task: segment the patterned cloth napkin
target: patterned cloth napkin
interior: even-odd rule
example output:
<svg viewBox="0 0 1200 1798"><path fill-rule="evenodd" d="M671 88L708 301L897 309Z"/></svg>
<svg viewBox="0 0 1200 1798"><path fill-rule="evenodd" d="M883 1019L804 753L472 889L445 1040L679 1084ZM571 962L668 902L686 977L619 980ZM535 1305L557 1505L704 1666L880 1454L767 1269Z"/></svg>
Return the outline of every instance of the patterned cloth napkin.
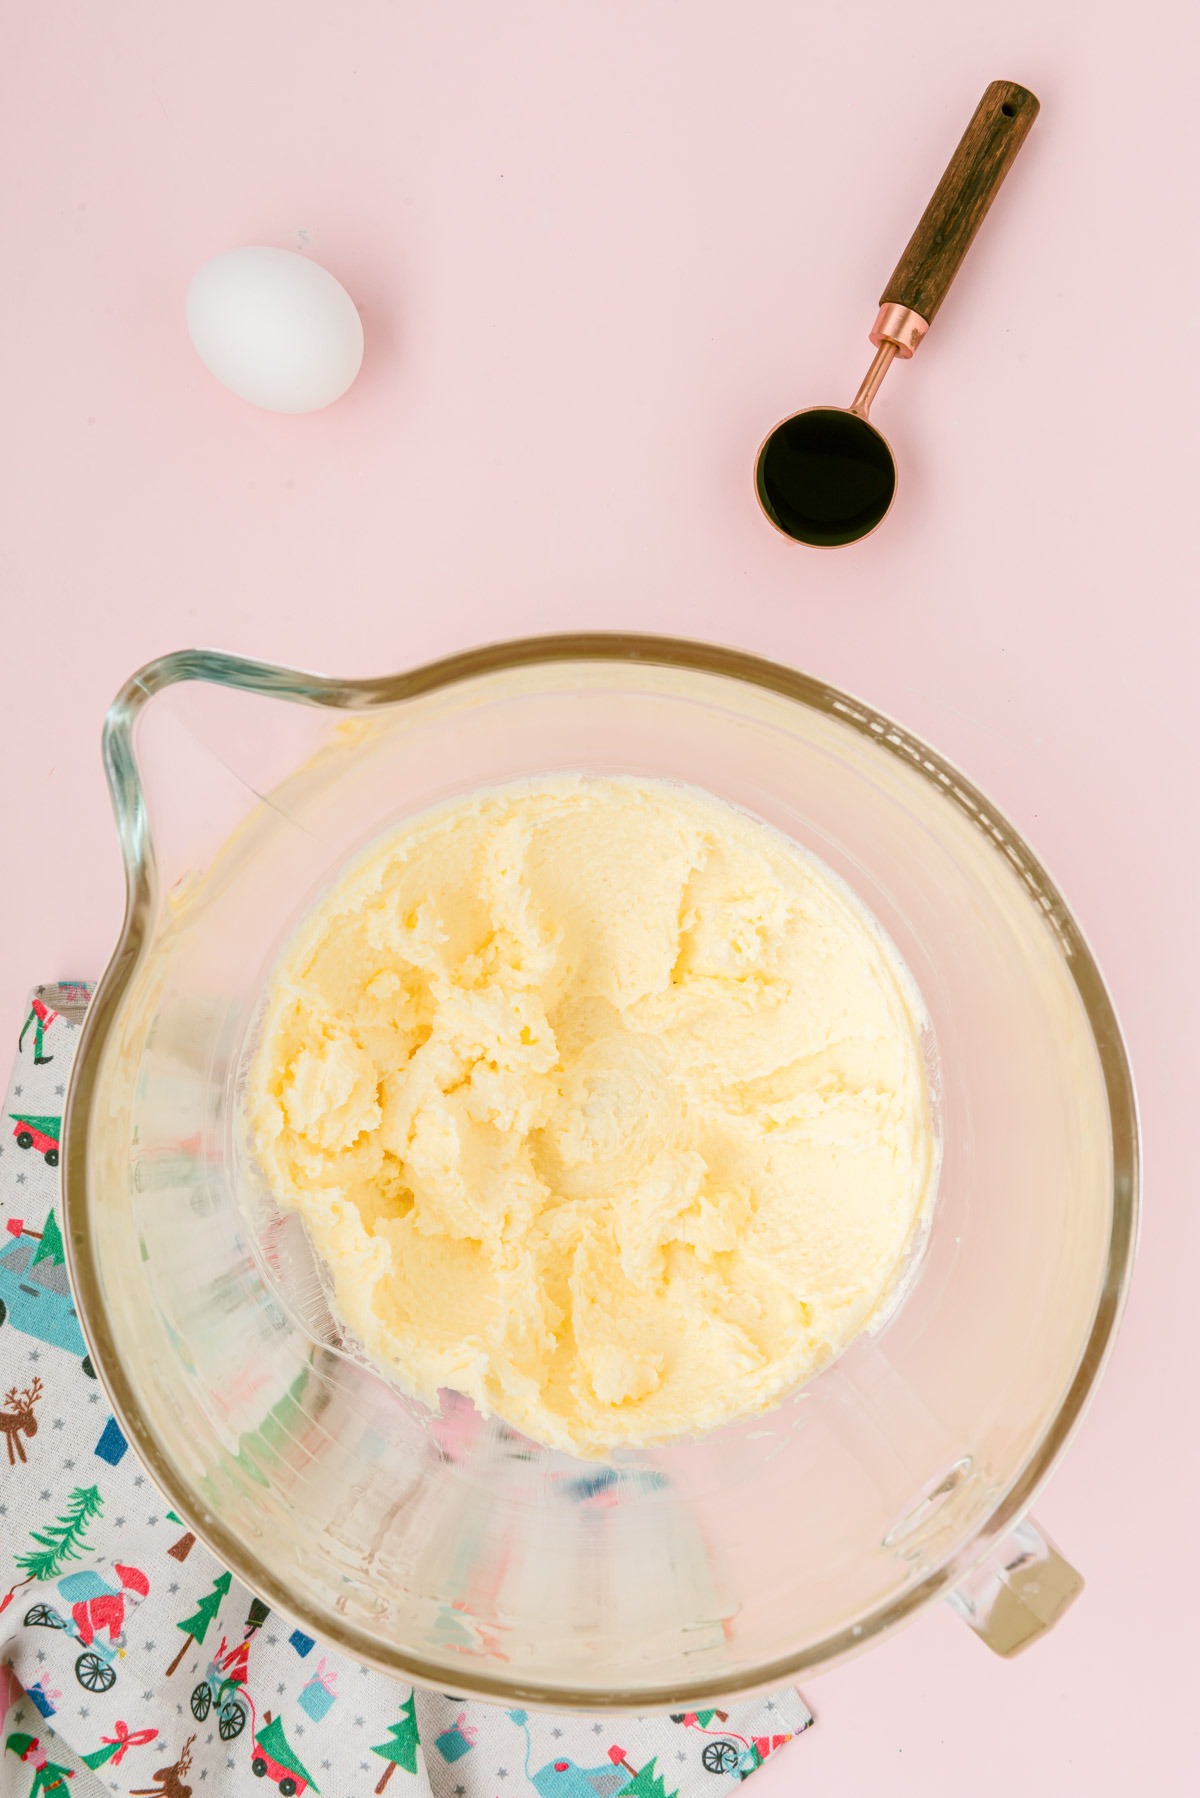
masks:
<svg viewBox="0 0 1200 1798"><path fill-rule="evenodd" d="M0 1775L2 1798L34 1798L70 1786L70 1798L275 1798L312 1792L334 1798L717 1798L728 1792L813 1721L795 1689L723 1708L641 1717L527 1713L397 1684L315 1641L266 1607L214 1560L162 1500L122 1435L91 1366L67 1277L59 1205L59 1135L68 1074L91 987L80 981L35 990L22 1028L0 1131Z"/></svg>

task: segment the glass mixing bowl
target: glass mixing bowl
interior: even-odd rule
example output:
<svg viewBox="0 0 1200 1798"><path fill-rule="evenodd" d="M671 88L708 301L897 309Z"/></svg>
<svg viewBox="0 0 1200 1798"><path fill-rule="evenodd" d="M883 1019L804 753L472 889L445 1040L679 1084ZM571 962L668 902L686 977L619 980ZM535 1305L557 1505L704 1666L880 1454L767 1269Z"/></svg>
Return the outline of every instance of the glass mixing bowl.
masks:
<svg viewBox="0 0 1200 1798"><path fill-rule="evenodd" d="M946 1594L994 1647L1011 1652L1056 1615L1081 1583L1024 1515L1079 1418L1109 1349L1129 1275L1135 1232L1138 1133L1129 1070L1113 1010L1081 932L1036 857L986 799L936 753L861 703L804 675L725 649L645 637L593 635L500 644L383 681L341 682L195 651L144 668L113 704L105 750L129 882L125 930L88 1014L67 1105L65 1181L69 1257L91 1353L122 1427L176 1512L251 1589L314 1635L386 1673L485 1698L571 1708L677 1707L784 1681L856 1650ZM813 851L852 886L888 930L922 989L932 1021L929 1055L944 1156L935 1217L902 1306L778 1408L697 1439L584 1464L534 1444L449 1393L434 1418L366 1365L331 1314L301 1226L263 1192L240 1135L239 1088L265 983L288 936L350 858L386 829L450 796L535 773L572 769L681 779L751 811Z"/></svg>

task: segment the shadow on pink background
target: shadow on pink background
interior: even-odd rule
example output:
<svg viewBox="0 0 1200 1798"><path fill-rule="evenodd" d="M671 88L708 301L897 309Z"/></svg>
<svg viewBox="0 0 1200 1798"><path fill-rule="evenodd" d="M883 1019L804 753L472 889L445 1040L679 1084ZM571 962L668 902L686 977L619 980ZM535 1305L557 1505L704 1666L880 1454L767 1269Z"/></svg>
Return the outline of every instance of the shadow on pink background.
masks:
<svg viewBox="0 0 1200 1798"><path fill-rule="evenodd" d="M388 671L485 639L552 629L633 627L735 642L846 686L932 740L989 790L1054 870L1090 933L1123 1015L1145 1111L1147 1180L1142 1259L1126 1324L1098 1402L1037 1509L1090 1584L1056 1634L1012 1665L994 1660L942 1606L870 1656L806 1686L819 1726L754 1777L757 1798L789 1792L1051 1794L1184 1790L1196 1767L1196 1173L1189 1123L1195 1110L1197 673L1194 513L1197 297L1192 161L1194 9L1165 0L1122 11L1043 0L928 4L904 16L880 0L598 3L209 0L201 7L63 2L7 17L5 137L3 755L7 823L0 1002L15 1036L28 983L100 971L120 925L121 878L97 747L105 705L133 668L164 651L198 644L346 674ZM920 356L891 373L875 412L902 470L894 515L868 544L827 554L791 547L760 520L750 479L763 432L799 404L848 401L865 367L876 299L983 87L1001 75L1039 93L1041 116ZM339 276L361 308L368 348L359 382L334 409L298 420L257 413L218 388L189 349L182 297L199 262L253 241L306 250Z"/></svg>

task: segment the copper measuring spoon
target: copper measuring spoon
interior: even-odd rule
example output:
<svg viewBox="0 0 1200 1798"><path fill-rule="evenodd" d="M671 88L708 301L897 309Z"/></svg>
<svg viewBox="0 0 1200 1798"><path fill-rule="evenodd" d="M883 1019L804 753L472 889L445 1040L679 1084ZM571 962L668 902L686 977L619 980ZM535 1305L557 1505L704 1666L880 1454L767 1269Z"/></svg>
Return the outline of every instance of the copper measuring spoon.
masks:
<svg viewBox="0 0 1200 1798"><path fill-rule="evenodd" d="M880 300L880 310L869 338L877 353L850 407L812 407L792 415L774 428L758 452L755 483L760 504L769 521L793 540L816 546L839 546L867 537L882 521L891 507L897 482L895 460L884 436L869 421L869 408L894 358L910 359L932 322L987 211L1038 113L1039 101L1027 88L999 79L988 86Z"/></svg>

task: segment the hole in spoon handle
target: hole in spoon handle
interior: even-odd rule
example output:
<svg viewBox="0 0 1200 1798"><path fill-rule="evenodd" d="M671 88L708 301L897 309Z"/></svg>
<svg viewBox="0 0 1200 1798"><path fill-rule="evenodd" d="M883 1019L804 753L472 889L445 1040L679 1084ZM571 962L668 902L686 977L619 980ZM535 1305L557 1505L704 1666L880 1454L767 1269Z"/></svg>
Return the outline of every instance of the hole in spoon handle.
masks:
<svg viewBox="0 0 1200 1798"><path fill-rule="evenodd" d="M880 304L907 307L928 323L933 320L987 212L1039 111L1039 101L1030 91L1014 83L1001 80L990 82L918 225L880 297Z"/></svg>

